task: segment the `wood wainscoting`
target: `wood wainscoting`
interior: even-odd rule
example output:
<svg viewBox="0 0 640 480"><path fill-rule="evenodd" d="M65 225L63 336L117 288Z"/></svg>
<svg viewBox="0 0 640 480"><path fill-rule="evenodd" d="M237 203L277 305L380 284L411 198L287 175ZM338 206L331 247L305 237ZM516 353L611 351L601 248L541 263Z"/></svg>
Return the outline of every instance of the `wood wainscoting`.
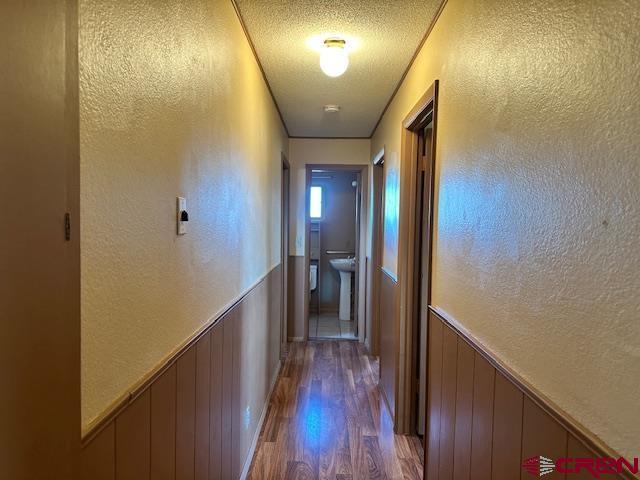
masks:
<svg viewBox="0 0 640 480"><path fill-rule="evenodd" d="M374 275L373 265L369 256L365 256L365 295L364 299L365 303L365 340L364 342L370 354L376 356L378 355L377 342L372 340L374 336L373 327L373 309L374 302L373 298L372 283Z"/></svg>
<svg viewBox="0 0 640 480"><path fill-rule="evenodd" d="M302 341L306 339L305 334L305 309L309 307L304 294L305 270L305 256L290 255L289 260L288 305L288 329L287 334L289 342Z"/></svg>
<svg viewBox="0 0 640 480"><path fill-rule="evenodd" d="M429 310L428 368L428 393L425 477L429 480L465 479L470 480L511 480L532 478L522 467L523 460L542 455L550 459L619 456L596 444L566 416L503 368L489 352L433 310ZM545 479L581 480L594 478L585 471L570 475L554 471L544 476ZM607 478L636 478L631 475L624 477L607 474Z"/></svg>
<svg viewBox="0 0 640 480"><path fill-rule="evenodd" d="M182 480L237 479L246 474L266 410L270 393L280 368L280 350L281 266L277 266L206 330L200 334L141 389L133 394L130 402L86 439L82 454L82 480Z"/></svg>
<svg viewBox="0 0 640 480"><path fill-rule="evenodd" d="M380 268L380 295L379 299L380 305L379 321L380 359L380 386L383 397L389 409L390 414L395 424L396 415L395 410L396 388L398 368L397 304L398 300L398 282L385 270Z"/></svg>

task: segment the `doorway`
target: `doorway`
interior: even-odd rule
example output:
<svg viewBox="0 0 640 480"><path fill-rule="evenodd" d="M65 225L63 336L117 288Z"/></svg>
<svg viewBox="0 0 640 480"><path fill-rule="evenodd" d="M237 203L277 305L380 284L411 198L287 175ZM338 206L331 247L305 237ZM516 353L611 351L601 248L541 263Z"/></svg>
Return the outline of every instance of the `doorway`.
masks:
<svg viewBox="0 0 640 480"><path fill-rule="evenodd" d="M426 416L429 379L426 373L428 369L428 335L427 310L431 302L431 263L433 239L435 158L438 83L436 80L405 118L403 122L401 150L401 189L398 263L400 286L400 298L397 306L399 341L396 414L395 426L398 433L418 434L423 435L427 428L428 420Z"/></svg>
<svg viewBox="0 0 640 480"><path fill-rule="evenodd" d="M375 356L379 356L380 342L379 334L380 316L380 278L382 262L383 223L384 187L384 148L374 156L372 164L371 221L371 256L367 263L366 290L366 329L365 342L371 354Z"/></svg>
<svg viewBox="0 0 640 480"><path fill-rule="evenodd" d="M418 166L418 172L416 180L416 234L415 243L417 254L414 261L414 320L415 330L418 334L414 336L414 368L417 385L414 392L415 403L413 407L416 433L420 436L424 435L426 426L427 378L426 373L427 353L428 306L430 302L430 278L431 270L432 204L433 178L432 171L433 116L429 116L425 121L426 125L422 126L417 130L418 138L417 160Z"/></svg>
<svg viewBox="0 0 640 480"><path fill-rule="evenodd" d="M305 328L307 338L361 340L364 333L364 303L361 299L364 282L364 240L366 236L363 208L367 166L331 165L308 165L307 169L306 188L306 240L305 269L308 280Z"/></svg>
<svg viewBox="0 0 640 480"><path fill-rule="evenodd" d="M281 287L281 314L280 337L280 358L285 359L288 352L287 326L288 324L288 288L289 266L289 213L290 191L290 166L286 156L282 153L281 196L281 266L282 271L281 276L282 280Z"/></svg>

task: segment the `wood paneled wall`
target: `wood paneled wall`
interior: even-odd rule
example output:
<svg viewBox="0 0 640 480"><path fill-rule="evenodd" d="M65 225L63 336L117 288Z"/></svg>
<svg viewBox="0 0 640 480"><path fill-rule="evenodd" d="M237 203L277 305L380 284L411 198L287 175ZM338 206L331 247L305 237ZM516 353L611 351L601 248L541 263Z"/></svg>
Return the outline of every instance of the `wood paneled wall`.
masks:
<svg viewBox="0 0 640 480"><path fill-rule="evenodd" d="M386 271L381 270L380 277L380 296L379 300L380 304L379 324L380 346L380 380L379 384L390 411L391 416L395 419L395 392L397 375L398 361L397 350L398 346L397 329L397 324L398 320L397 316L398 284Z"/></svg>
<svg viewBox="0 0 640 480"><path fill-rule="evenodd" d="M258 432L272 386L280 367L279 351L280 347L281 269L279 265L178 357L146 388L139 392L133 401L86 443L82 456L82 480L207 480L240 478Z"/></svg>
<svg viewBox="0 0 640 480"><path fill-rule="evenodd" d="M365 295L364 299L365 303L365 343L371 355L378 355L376 342L372 342L373 328L372 330L373 322L373 307L374 303L373 298L372 283L374 274L372 262L370 257L366 256L365 259L365 277L366 281L365 286Z"/></svg>
<svg viewBox="0 0 640 480"><path fill-rule="evenodd" d="M304 320L305 316L305 304L306 296L304 295L305 269L305 256L289 256L289 263L288 301L288 329L287 336L289 341L300 341L304 340L305 336Z"/></svg>
<svg viewBox="0 0 640 480"><path fill-rule="evenodd" d="M428 480L508 480L533 478L522 467L522 462L528 458L542 455L551 459L562 457L601 457L603 453L590 450L577 436L552 416L544 405L488 360L485 352L473 345L440 316L430 310L429 317L428 361L428 402L425 473ZM585 472L570 475L553 472L543 477L550 480L558 479L577 480L593 477ZM620 478L608 474L606 478Z"/></svg>

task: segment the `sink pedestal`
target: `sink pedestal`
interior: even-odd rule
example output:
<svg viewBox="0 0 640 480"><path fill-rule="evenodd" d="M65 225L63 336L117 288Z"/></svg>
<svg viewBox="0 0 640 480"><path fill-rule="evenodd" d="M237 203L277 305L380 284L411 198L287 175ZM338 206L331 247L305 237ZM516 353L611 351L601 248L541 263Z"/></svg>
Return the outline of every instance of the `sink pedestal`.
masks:
<svg viewBox="0 0 640 480"><path fill-rule="evenodd" d="M340 273L340 289L339 312L339 319L345 321L351 320L351 276L352 272L355 272L356 262L354 258L344 258L340 259L334 259L330 260L330 265Z"/></svg>
<svg viewBox="0 0 640 480"><path fill-rule="evenodd" d="M351 320L351 271L339 271L340 277L340 291L339 314L339 319L345 321Z"/></svg>

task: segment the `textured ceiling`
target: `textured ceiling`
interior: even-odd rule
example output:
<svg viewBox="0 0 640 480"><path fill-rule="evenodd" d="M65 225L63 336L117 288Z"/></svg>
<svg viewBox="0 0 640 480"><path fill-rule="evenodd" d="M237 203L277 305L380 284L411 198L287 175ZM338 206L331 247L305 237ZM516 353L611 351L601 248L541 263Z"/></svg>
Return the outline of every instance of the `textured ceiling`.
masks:
<svg viewBox="0 0 640 480"><path fill-rule="evenodd" d="M235 0L291 136L328 137L369 137L383 110L438 10L441 0L386 0L320 2L316 0ZM344 37L351 48L349 69L342 77L330 78L320 71L318 47L324 39L331 36ZM339 113L325 114L322 107L327 104L337 104L342 108Z"/></svg>

